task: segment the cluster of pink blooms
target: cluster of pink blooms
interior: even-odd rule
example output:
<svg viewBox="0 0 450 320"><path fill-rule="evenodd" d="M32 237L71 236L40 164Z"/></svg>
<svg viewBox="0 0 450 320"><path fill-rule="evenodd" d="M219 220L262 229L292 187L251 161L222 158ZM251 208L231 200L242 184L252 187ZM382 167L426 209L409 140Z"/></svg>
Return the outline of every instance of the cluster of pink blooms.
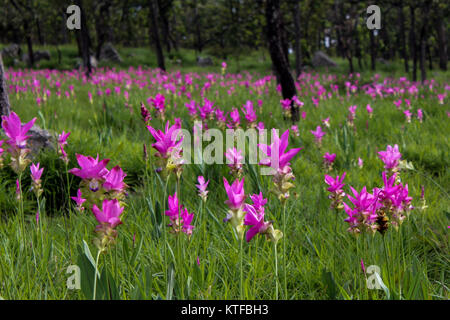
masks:
<svg viewBox="0 0 450 320"><path fill-rule="evenodd" d="M172 196L169 195L168 199L168 203L169 209L165 211L165 215L169 217L171 221L169 225L172 229L171 232L177 234L183 232L189 236L192 234L194 227L191 223L194 216L194 214L188 212L188 210L179 204L179 200L177 197L177 192Z"/></svg>
<svg viewBox="0 0 450 320"><path fill-rule="evenodd" d="M325 168L327 171L331 171L333 167L333 164L336 158L336 154L331 154L327 152L326 152L324 156L323 155L324 160L324 164Z"/></svg>
<svg viewBox="0 0 450 320"><path fill-rule="evenodd" d="M27 147L27 141L30 136L27 134L36 121L36 118L34 118L29 122L23 125L22 126L21 120L17 114L12 112L6 116L2 116L2 127L5 134L8 138L6 142L9 146L8 152L11 156L11 166L14 171L18 174L22 173L30 163L30 161L27 157L30 151ZM2 148L1 155L2 157L4 152Z"/></svg>
<svg viewBox="0 0 450 320"><path fill-rule="evenodd" d="M289 189L295 186L291 181L295 179L295 177L290 166L290 160L303 148L294 148L287 151L289 140L289 130L286 130L282 135L280 140L276 129L272 129L272 142L270 145L262 144L258 144L258 148L268 157L260 161L260 165L269 167L274 171L272 177L274 186L272 190L278 197L280 201L285 202L289 197Z"/></svg>
<svg viewBox="0 0 450 320"><path fill-rule="evenodd" d="M316 144L320 147L322 143L322 140L324 136L326 133L322 130L321 126L317 126L316 129L317 130L312 130L310 131L314 136Z"/></svg>
<svg viewBox="0 0 450 320"><path fill-rule="evenodd" d="M413 208L411 204L412 199L409 195L408 186L397 182L397 170L392 170L398 167L398 160L402 157L398 150L398 146L392 147L388 146L387 150L379 153L381 158L385 164L385 169L390 171L385 171L382 174L384 185L382 188L374 188L371 194L364 185L360 193L351 186L350 189L353 195L347 195L350 205L343 201L345 194L343 190L345 173L340 177L334 178L325 174L325 182L329 185L330 199L332 199L331 207L337 209L344 209L348 217L344 220L350 225L348 231L357 234L363 232L374 233L377 231L384 235L390 225L397 229L409 214Z"/></svg>
<svg viewBox="0 0 450 320"><path fill-rule="evenodd" d="M181 119L175 119L175 123L171 126L168 120L164 131L155 129L151 126L146 126L156 141L152 146L157 151L156 156L161 162L161 168L166 170L164 172L170 173L171 172L175 172L178 177L181 177L183 160L182 157L182 147L181 147L184 137L179 135L181 127Z"/></svg>
<svg viewBox="0 0 450 320"><path fill-rule="evenodd" d="M267 202L267 199L264 199L262 193L251 195L250 198L254 204L246 204L245 202L246 196L244 190L244 178L241 180L236 179L231 186L225 177L224 179L223 177L225 190L229 199L225 202L228 206L229 210L224 222L230 222L241 240L245 234L246 240L248 243L257 233L265 235L267 239L276 242L283 236L282 231L273 229L273 222L265 222L264 217L265 213L264 206ZM251 226L246 233L245 232L246 226Z"/></svg>
<svg viewBox="0 0 450 320"><path fill-rule="evenodd" d="M77 196L71 198L76 202L78 210L81 212L87 207L91 208L99 224L96 228L96 232L98 236L94 241L100 251L104 251L110 246L114 244L117 236L116 226L122 223L120 217L124 210L124 205L123 201L126 195L126 190L127 186L124 181L126 175L118 165L109 171L106 167L110 159L105 159L100 161L98 156L95 158L78 154L76 154L77 160L80 167L69 170L70 173L82 179L80 187L77 192ZM101 203L101 210L99 207Z"/></svg>

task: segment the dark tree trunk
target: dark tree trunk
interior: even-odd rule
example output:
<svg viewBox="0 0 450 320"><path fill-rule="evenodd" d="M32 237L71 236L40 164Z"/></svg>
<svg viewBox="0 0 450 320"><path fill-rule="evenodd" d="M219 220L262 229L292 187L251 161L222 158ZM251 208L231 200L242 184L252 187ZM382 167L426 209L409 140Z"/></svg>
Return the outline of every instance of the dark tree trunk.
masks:
<svg viewBox="0 0 450 320"><path fill-rule="evenodd" d="M301 44L301 36L300 25L301 27L300 20L300 14L299 1L296 1L294 6L294 10L293 14L294 16L295 38L295 48L296 74L297 78L301 75L302 69L302 65Z"/></svg>
<svg viewBox="0 0 450 320"><path fill-rule="evenodd" d="M159 36L159 32L158 28L156 8L155 4L155 0L149 0L148 5L149 3L149 11L150 33L156 50L158 67L163 71L166 71L164 60L164 56L163 53Z"/></svg>
<svg viewBox="0 0 450 320"><path fill-rule="evenodd" d="M62 22L61 22L62 44L66 44L68 42L68 38L66 22L67 16L65 11L61 11Z"/></svg>
<svg viewBox="0 0 450 320"><path fill-rule="evenodd" d="M279 0L267 0L265 13L267 26L267 36L271 58L274 67L279 76L282 93L284 99L291 98L297 94L294 80L290 72L288 62L286 59L285 53L282 46L281 37L281 21L280 4ZM291 108L292 121L296 123L299 119L299 109L295 107L294 103L292 103Z"/></svg>
<svg viewBox="0 0 450 320"><path fill-rule="evenodd" d="M28 62L30 67L33 67L34 65L34 56L32 40L31 35L31 31L29 28L28 22L24 21L24 26L26 34L26 39L28 51L28 57L29 61Z"/></svg>
<svg viewBox="0 0 450 320"><path fill-rule="evenodd" d="M342 40L341 31L341 21L339 11L339 0L335 0L334 3L334 17L335 21L334 22L336 31L337 45L336 50L337 48L337 55L339 55L343 58L345 56L344 53Z"/></svg>
<svg viewBox="0 0 450 320"><path fill-rule="evenodd" d="M108 41L109 28L108 24L111 1L105 1L100 4L98 17L97 17L96 21L97 45L96 52L96 56L97 60L101 60L100 59L101 50L104 44Z"/></svg>
<svg viewBox="0 0 450 320"><path fill-rule="evenodd" d="M157 0L158 8L159 11L162 24L162 33L165 40L166 47L169 54L172 48L172 43L170 35L170 29L168 17L168 12L170 8L171 4L172 1L164 1L164 6L161 0Z"/></svg>
<svg viewBox="0 0 450 320"><path fill-rule="evenodd" d="M132 27L130 17L130 5L128 0L127 0L123 2L121 24L125 26L126 30L125 31L125 37L123 40L123 44L126 46L131 46L133 37L132 31Z"/></svg>
<svg viewBox="0 0 450 320"><path fill-rule="evenodd" d="M412 79L413 81L417 81L417 47L416 43L415 26L415 8L411 6L410 7L410 14L411 18L410 31L410 50L413 61Z"/></svg>
<svg viewBox="0 0 450 320"><path fill-rule="evenodd" d="M40 21L37 17L35 20L36 24L36 27L38 38L40 45L44 45L45 43L45 42L41 29L40 25Z"/></svg>
<svg viewBox="0 0 450 320"><path fill-rule="evenodd" d="M431 51L431 47L429 43L427 43L427 53L429 65L429 69L432 70L433 70L432 56Z"/></svg>
<svg viewBox="0 0 450 320"><path fill-rule="evenodd" d="M423 83L426 79L426 63L427 43L428 35L427 31L428 27L429 9L430 9L429 4L425 3L423 8L422 9L423 14L422 17L422 25L420 33L420 62L421 76L421 80Z"/></svg>
<svg viewBox="0 0 450 320"><path fill-rule="evenodd" d="M0 114L3 115L9 115L10 111L10 105L9 101L7 88L5 78L5 73L3 65L2 56L1 51L0 54Z"/></svg>
<svg viewBox="0 0 450 320"><path fill-rule="evenodd" d="M358 18L356 18L353 32L353 36L355 40L355 55L357 59L359 69L362 70L362 55L360 45L358 29Z"/></svg>
<svg viewBox="0 0 450 320"><path fill-rule="evenodd" d="M446 31L444 23L444 19L438 19L437 23L436 24L439 53L439 66L441 70L446 71L447 69L448 54L447 49L447 42Z"/></svg>
<svg viewBox="0 0 450 320"><path fill-rule="evenodd" d="M405 72L409 74L408 54L407 55L406 45L405 24L405 19L403 11L403 2L401 2L399 8L398 7L399 21L399 41L401 44L401 52L404 63Z"/></svg>
<svg viewBox="0 0 450 320"><path fill-rule="evenodd" d="M81 21L81 30L78 30L79 36L79 42L82 56L83 64L87 77L90 77L92 70L91 62L90 57L90 47L91 43L85 15L85 12L82 5L82 0L76 0L76 4L80 7Z"/></svg>
<svg viewBox="0 0 450 320"><path fill-rule="evenodd" d="M370 34L370 45L371 63L371 70L374 71L375 71L376 67L376 43L375 39L374 30L369 30Z"/></svg>

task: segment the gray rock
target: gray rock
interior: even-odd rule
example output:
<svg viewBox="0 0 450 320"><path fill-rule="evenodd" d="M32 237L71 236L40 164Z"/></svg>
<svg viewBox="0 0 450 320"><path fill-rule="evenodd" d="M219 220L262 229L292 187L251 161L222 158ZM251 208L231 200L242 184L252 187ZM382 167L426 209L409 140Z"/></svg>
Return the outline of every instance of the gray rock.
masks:
<svg viewBox="0 0 450 320"><path fill-rule="evenodd" d="M313 66L313 67L317 68L318 67L337 67L337 64L327 55L322 51L317 51L316 53L315 51L313 58L311 62Z"/></svg>
<svg viewBox="0 0 450 320"><path fill-rule="evenodd" d="M9 46L4 48L1 52L3 57L16 58L20 58L20 52L21 50L19 45L17 44L12 44Z"/></svg>
<svg viewBox="0 0 450 320"><path fill-rule="evenodd" d="M384 59L382 58L378 58L376 59L377 63L378 63L388 66L390 65L390 63Z"/></svg>
<svg viewBox="0 0 450 320"><path fill-rule="evenodd" d="M111 43L107 43L103 45L100 52L100 60L107 60L115 62L122 62L122 59L118 52L113 46Z"/></svg>
<svg viewBox="0 0 450 320"><path fill-rule="evenodd" d="M98 62L95 56L90 56L90 61L92 69L93 68L97 68L98 66ZM83 62L81 58L77 58L74 67L75 69L79 69L79 68L83 67Z"/></svg>
<svg viewBox="0 0 450 320"><path fill-rule="evenodd" d="M92 69L93 68L97 68L98 66L98 62L96 58L94 57L96 56L90 56L90 61Z"/></svg>
<svg viewBox="0 0 450 320"><path fill-rule="evenodd" d="M42 60L50 60L51 58L50 52L48 51L35 51L34 53L33 51L34 62L36 63ZM28 53L24 53L22 56L22 61L28 63L29 57L28 58Z"/></svg>
<svg viewBox="0 0 450 320"><path fill-rule="evenodd" d="M211 66L213 65L213 61L212 60L210 57L198 57L197 60L197 65L202 67Z"/></svg>
<svg viewBox="0 0 450 320"><path fill-rule="evenodd" d="M43 129L36 125L35 125L26 133L31 136L28 140L28 145L31 150L31 155L36 155L43 149L49 148L55 150L55 139L48 131Z"/></svg>

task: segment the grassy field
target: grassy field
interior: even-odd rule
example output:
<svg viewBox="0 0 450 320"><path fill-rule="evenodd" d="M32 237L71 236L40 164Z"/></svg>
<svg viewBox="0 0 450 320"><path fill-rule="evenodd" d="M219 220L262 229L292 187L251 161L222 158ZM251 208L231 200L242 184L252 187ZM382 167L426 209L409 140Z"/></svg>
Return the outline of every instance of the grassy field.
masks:
<svg viewBox="0 0 450 320"><path fill-rule="evenodd" d="M266 221L273 220L275 228L285 232L276 246L261 236L242 243L229 223L223 222L228 210L223 178L234 181L226 165L185 164L180 181L172 174L168 180L156 170L154 140L141 118L140 105L142 101L152 114L151 126L160 129L167 120L173 125L175 118L181 118L182 128L192 132L194 120L184 105L193 99L202 106L204 96L225 112L239 108L242 129L247 127L241 108L249 100L254 102L258 120L268 129L276 128L283 132L291 127L290 121L285 121L274 77L262 85L257 82L269 73L270 65L267 53L263 62L258 62L259 52L229 62L226 75L221 75L220 64L204 69L196 67L193 52L184 52L182 68L169 62L169 73L164 77L145 66L154 67L154 61L147 57L147 49L121 49L125 64L97 70L92 79L85 82L77 71L52 71L44 68L57 68L53 61L40 63L41 70L8 70L11 107L25 123L36 117L36 123L56 136L63 131L71 132L66 149L70 161L67 167L54 149L43 151L31 160L45 168L42 177L43 194L37 202L31 187L30 170L26 169L22 178L23 202L16 199L16 173L11 169L6 155L0 175L1 192L0 197L0 296L5 299L92 299L94 284L94 272L97 249L94 245L96 220L89 207L81 214L69 198L76 195L81 180L66 170L79 167L74 154L111 159L107 169L119 165L127 175L125 181L129 187L115 245L99 258L101 276L96 285L98 299L449 299L449 251L448 232L450 205L449 141L450 131L448 97L440 105L437 95L448 91L449 73L431 73L434 81L423 86L398 79L403 76L395 65L379 72L379 79L368 72L361 72L360 77L343 75L346 66L342 60L337 70L305 73L297 82L300 89L298 97L304 104L300 110L303 114L298 124L299 137L291 129L288 148L304 148L290 161L295 178L285 210L277 197L269 192L272 185L272 177L260 175L258 165L244 164L246 202L250 203L249 195L260 192L268 199L265 209ZM381 188L383 165L377 153L397 143L403 159L411 163L413 168L401 170L401 181L408 184L414 209L397 231L391 226L384 237L379 233L355 235L347 232L346 213L331 211L324 176L346 174L344 191ZM167 197L177 192L181 203L194 215L192 236L168 233ZM384 285L382 290L369 290L366 285L367 275L361 270L361 259L365 266L378 265ZM67 267L77 264L81 269L81 291L67 288ZM158 93L165 94L165 122L156 116L156 110L146 101ZM207 201L203 204L195 186L200 175L209 180ZM74 48L62 47L62 69L71 69ZM404 118L405 100L399 109L393 103L401 98L411 100L411 123ZM325 152L337 154L332 171L326 171L322 162ZM312 132L320 124L325 132L321 146L316 145ZM318 82L326 92L316 107L311 98L317 96ZM357 105L353 128L348 123L348 107ZM367 88L374 88L379 85L382 95L367 94ZM209 128L217 128L217 119L204 120ZM422 210L421 190L423 186L427 208ZM355 92L346 90L346 81L357 87ZM186 84L185 73L193 77L193 85ZM417 119L417 109L423 110L423 122ZM371 118L366 110L368 103L374 110ZM403 88L404 92L390 92L389 88ZM329 128L321 121L330 116ZM202 90L206 82L212 83L209 89ZM35 216L39 204L40 210L38 223ZM144 143L150 154L144 157ZM358 158L363 159L363 167L358 166ZM331 85L338 85L338 91L331 90ZM262 108L257 107L257 100L262 100ZM417 93L408 91L417 86Z"/></svg>

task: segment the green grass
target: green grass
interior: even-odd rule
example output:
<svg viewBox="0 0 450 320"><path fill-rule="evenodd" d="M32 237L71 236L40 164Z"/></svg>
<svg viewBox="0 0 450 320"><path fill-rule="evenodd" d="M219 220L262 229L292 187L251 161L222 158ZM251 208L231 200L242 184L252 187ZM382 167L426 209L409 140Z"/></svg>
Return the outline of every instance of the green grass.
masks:
<svg viewBox="0 0 450 320"><path fill-rule="evenodd" d="M286 233L278 245L280 299L387 299L384 290L367 290L360 264L380 266L383 280L394 299L448 299L449 252L448 231L450 207L449 196L449 130L446 105L438 105L434 93L421 89L424 98L412 101L413 110L424 109L424 122L407 124L402 113L393 106L394 97L372 100L364 94L322 101L319 108L314 108L310 97L304 98L307 117L299 123L300 137L291 134L289 147L304 147L292 163L296 179L287 208ZM157 93L157 87L143 90L132 86L128 108L123 96L96 97L96 87L75 80L62 83L62 96L58 100L53 87L51 98L39 108L32 93L10 96L12 108L26 122L37 116L37 124L57 134L63 130L72 132L66 150L70 157L69 169L76 166L75 153L111 159L108 169L119 164L127 174L126 181L130 188L116 246L100 259L100 269L109 271L112 276L102 275L100 286L108 279L115 281L113 297L123 299L240 299L239 244L230 225L222 222L226 214L226 197L222 177L231 178L225 165L186 165L182 174L180 194L182 204L195 214L195 228L192 237L179 239L168 231L163 211L167 206L164 189L165 181L154 170L154 150L147 164L143 157L143 143L150 149L153 140L138 114L140 102ZM66 286L68 265L78 264L91 273L82 276L82 286L92 286L93 270L84 253L83 240L87 243L94 259L97 251L92 243L96 222L90 209L80 214L68 202L65 166L53 150L47 150L36 158L45 168L43 176L44 198L41 204L41 222L39 229L35 222L36 200L30 189L28 169L23 180L26 236L22 237L15 193L15 175L7 164L0 172L1 195L0 250L0 296L5 299L90 299L91 289L69 290ZM398 144L404 159L412 162L416 170L401 172L402 182L408 183L414 206L419 206L421 186L425 186L426 211L414 210L397 233L392 227L386 235L389 263L385 260L382 237L363 235L357 238L347 232L343 212L338 213L337 230L335 234L335 214L329 208L322 159L324 152L337 153L332 176L347 171L346 183L360 190L365 184L369 189L382 186L381 174L383 165L376 155L388 145ZM251 243L244 243L243 272L243 299L275 299L275 273L273 244L258 235ZM274 220L274 227L282 230L282 208L276 197L269 193L271 179L253 172L252 166L245 165L245 190L247 195L261 191L268 200L265 220ZM235 85L237 93L229 97L225 88L215 84L205 95L224 110L242 106L249 99L256 102L257 97L242 86ZM268 128L276 127L283 131L291 125L282 118L278 95L272 82L258 118ZM188 99L166 94L169 107L167 118L182 117L184 128L192 128L192 123L184 106ZM146 57L148 49L120 49L126 66L154 66L154 61ZM199 174L210 180L208 200L203 208L194 188ZM331 124L320 148L316 147L311 131L329 115ZM196 67L193 52L182 52L185 58L182 72L200 71L220 73L219 66L203 69ZM270 67L267 55L264 63L257 66L249 55L239 63L243 69L253 64L251 71L263 73ZM350 104L358 106L355 123L356 131L343 129ZM70 67L74 55L73 48L62 47L64 60L61 67ZM75 196L80 180L70 174L69 193ZM69 84L75 85L75 96L68 99L63 95ZM171 176L166 195L176 192L176 179ZM288 296L284 297L283 284L285 270L288 276ZM374 117L369 120L365 107L369 102L374 109ZM94 104L89 103L87 91L94 93ZM359 156L365 161L362 170L356 164ZM161 128L160 119L153 119L151 125ZM192 98L200 102L199 90L195 90ZM41 68L57 67L52 60ZM232 60L229 71L235 71L238 65ZM448 78L448 74L438 74L436 80ZM364 72L361 79L369 79L369 72ZM285 254L287 271L281 265ZM338 70L346 70L343 61ZM106 298L100 288L99 298ZM43 77L38 76L42 83L48 85ZM327 272L333 272L333 281ZM177 68L169 64L170 71Z"/></svg>

